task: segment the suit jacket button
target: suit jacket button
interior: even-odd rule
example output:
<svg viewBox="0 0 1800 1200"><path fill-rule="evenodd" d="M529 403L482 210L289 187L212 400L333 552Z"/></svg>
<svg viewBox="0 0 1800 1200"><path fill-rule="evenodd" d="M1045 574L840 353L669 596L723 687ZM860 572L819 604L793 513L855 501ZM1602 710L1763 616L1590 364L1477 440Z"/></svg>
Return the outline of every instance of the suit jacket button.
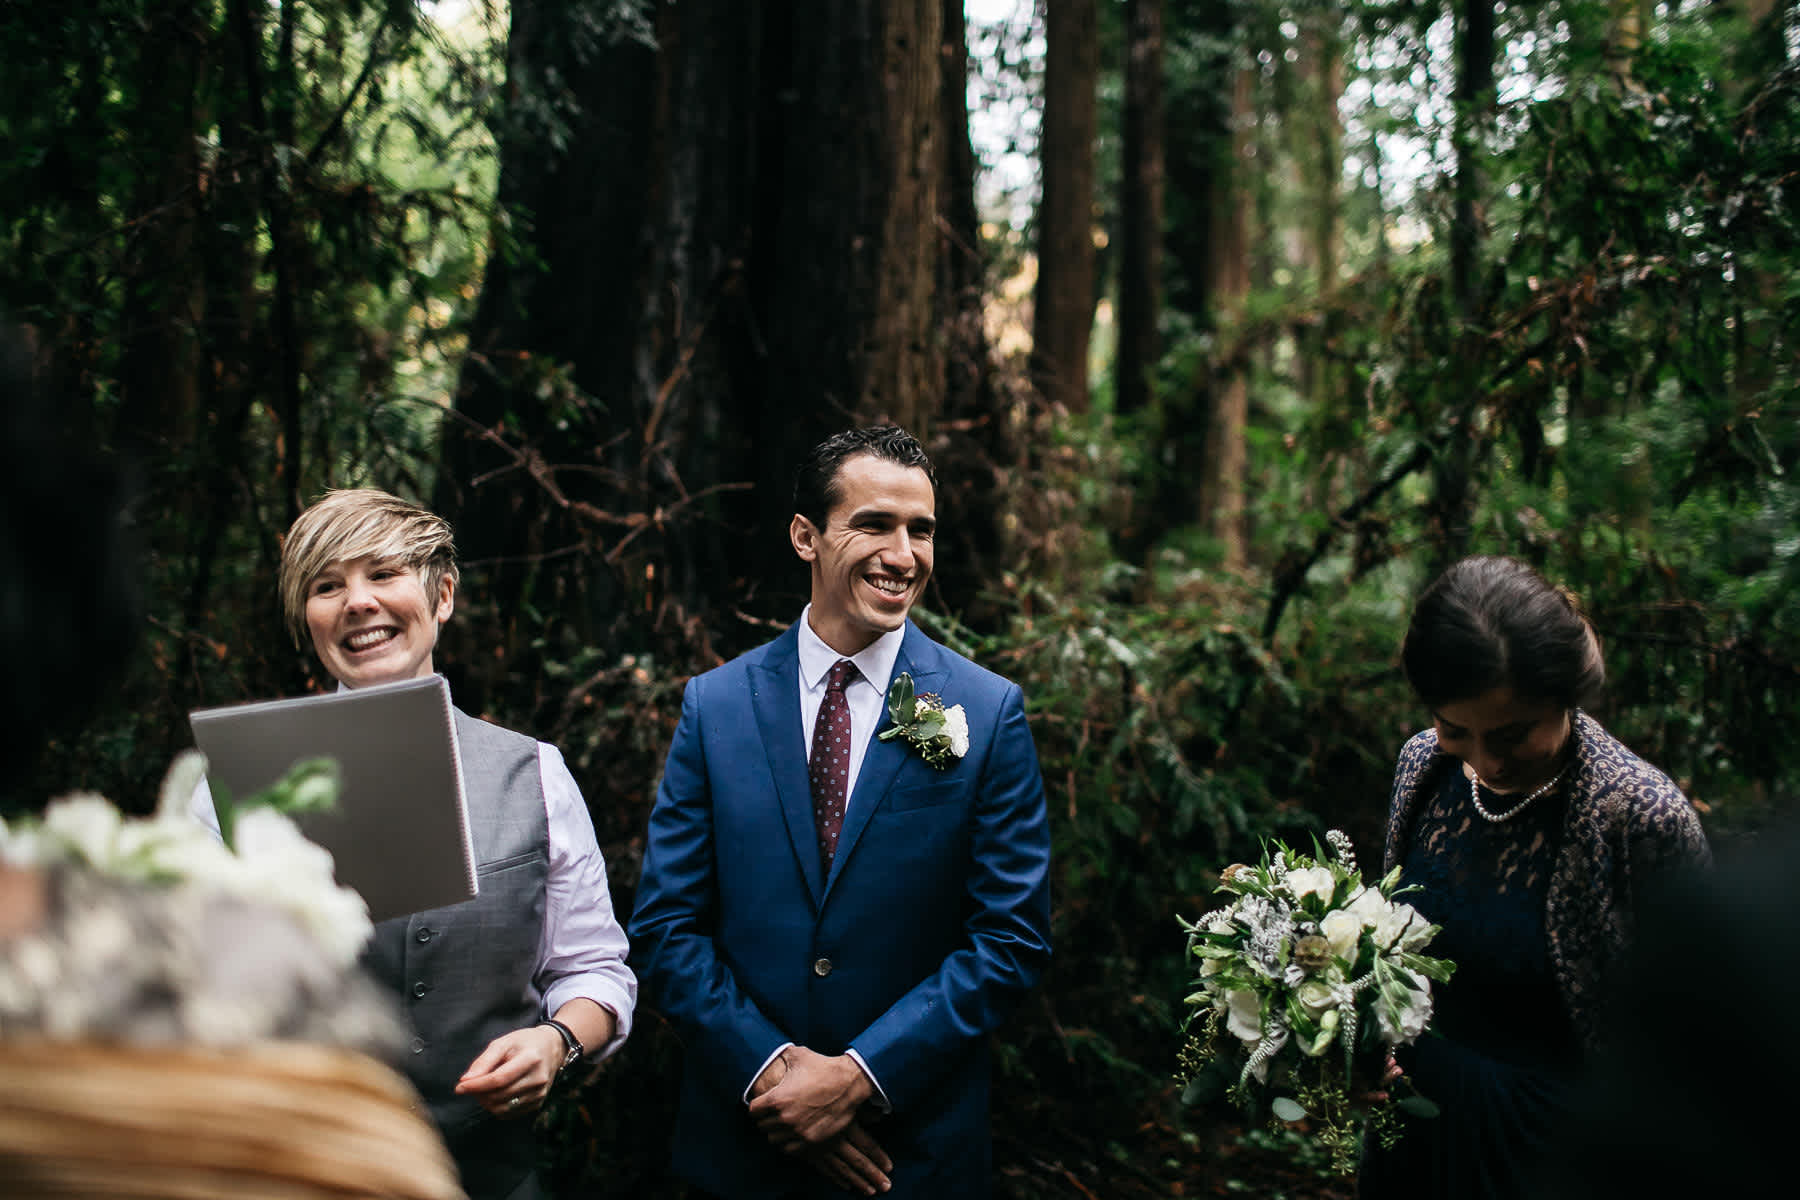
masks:
<svg viewBox="0 0 1800 1200"><path fill-rule="evenodd" d="M822 957L815 961L812 968L815 975L822 978L829 975L833 969L833 965L830 959Z"/></svg>
<svg viewBox="0 0 1800 1200"><path fill-rule="evenodd" d="M415 983L412 990L414 996L420 998L424 997L430 989L428 984L422 981Z"/></svg>

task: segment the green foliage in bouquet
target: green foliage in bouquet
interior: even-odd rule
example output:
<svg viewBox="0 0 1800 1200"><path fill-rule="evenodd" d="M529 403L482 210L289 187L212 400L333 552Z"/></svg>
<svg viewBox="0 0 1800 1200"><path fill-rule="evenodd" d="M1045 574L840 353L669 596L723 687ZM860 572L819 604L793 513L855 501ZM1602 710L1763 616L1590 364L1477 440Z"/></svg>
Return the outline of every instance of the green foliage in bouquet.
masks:
<svg viewBox="0 0 1800 1200"><path fill-rule="evenodd" d="M1334 829L1326 837L1333 853L1303 856L1274 841L1258 866L1234 865L1224 870L1218 890L1234 899L1194 923L1180 921L1187 936L1186 956L1199 969L1189 994L1179 1061L1186 1103L1201 1103L1223 1094L1256 1116L1266 1111L1277 1123L1311 1119L1338 1172L1349 1175L1357 1158L1359 1115L1365 1114L1368 1131L1390 1145L1400 1129L1389 1104L1425 1117L1437 1111L1422 1095L1366 1103L1361 1096L1379 1087L1392 1048L1415 1041L1427 1028L1432 1013L1431 981L1447 982L1455 965L1422 953L1439 930L1398 897L1405 893L1398 868L1372 885L1364 885L1347 836Z"/></svg>

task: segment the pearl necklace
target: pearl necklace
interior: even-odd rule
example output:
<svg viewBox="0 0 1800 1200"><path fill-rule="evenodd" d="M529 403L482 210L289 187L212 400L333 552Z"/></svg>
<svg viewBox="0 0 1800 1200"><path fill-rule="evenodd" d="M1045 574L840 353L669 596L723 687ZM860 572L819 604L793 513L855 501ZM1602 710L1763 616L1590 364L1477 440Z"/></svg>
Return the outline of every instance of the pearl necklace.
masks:
<svg viewBox="0 0 1800 1200"><path fill-rule="evenodd" d="M1567 769L1566 765L1550 779L1529 793L1516 805L1507 811L1497 814L1489 811L1482 803L1479 796L1480 777L1471 769L1470 776L1470 790L1472 803L1478 814L1486 820L1493 823L1503 822L1517 815L1536 799L1554 788Z"/></svg>

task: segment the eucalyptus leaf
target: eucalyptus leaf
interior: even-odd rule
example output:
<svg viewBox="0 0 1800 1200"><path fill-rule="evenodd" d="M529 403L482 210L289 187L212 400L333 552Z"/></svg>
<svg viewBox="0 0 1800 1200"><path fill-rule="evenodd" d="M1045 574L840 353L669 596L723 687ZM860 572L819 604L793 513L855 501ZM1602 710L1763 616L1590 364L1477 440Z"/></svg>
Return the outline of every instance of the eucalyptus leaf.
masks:
<svg viewBox="0 0 1800 1200"><path fill-rule="evenodd" d="M1270 1108L1272 1115L1283 1121L1290 1122L1297 1122L1307 1117L1307 1111L1291 1097L1275 1097L1271 1103Z"/></svg>
<svg viewBox="0 0 1800 1200"><path fill-rule="evenodd" d="M896 725L909 725L915 718L915 692L913 680L908 672L902 672L892 681L887 698L890 716Z"/></svg>

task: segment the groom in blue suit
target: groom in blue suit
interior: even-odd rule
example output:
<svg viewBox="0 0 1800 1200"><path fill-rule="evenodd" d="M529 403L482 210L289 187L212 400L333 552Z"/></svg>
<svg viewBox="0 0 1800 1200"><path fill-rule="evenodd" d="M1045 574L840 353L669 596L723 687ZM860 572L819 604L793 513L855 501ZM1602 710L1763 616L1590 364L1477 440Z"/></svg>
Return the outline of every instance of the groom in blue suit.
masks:
<svg viewBox="0 0 1800 1200"><path fill-rule="evenodd" d="M652 815L632 931L633 965L686 1044L684 1079L673 1149L677 1170L703 1194L736 1200L782 1200L855 1194L952 1200L987 1196L990 1182L987 1036L1038 977L1049 957L1048 826L1041 778L1018 687L929 639L906 619L932 571L936 483L922 447L891 425L842 433L817 447L797 474L790 542L810 570L811 602L785 635L690 682ZM903 737L876 737L891 725L885 696L902 672L954 714L925 754Z"/></svg>

